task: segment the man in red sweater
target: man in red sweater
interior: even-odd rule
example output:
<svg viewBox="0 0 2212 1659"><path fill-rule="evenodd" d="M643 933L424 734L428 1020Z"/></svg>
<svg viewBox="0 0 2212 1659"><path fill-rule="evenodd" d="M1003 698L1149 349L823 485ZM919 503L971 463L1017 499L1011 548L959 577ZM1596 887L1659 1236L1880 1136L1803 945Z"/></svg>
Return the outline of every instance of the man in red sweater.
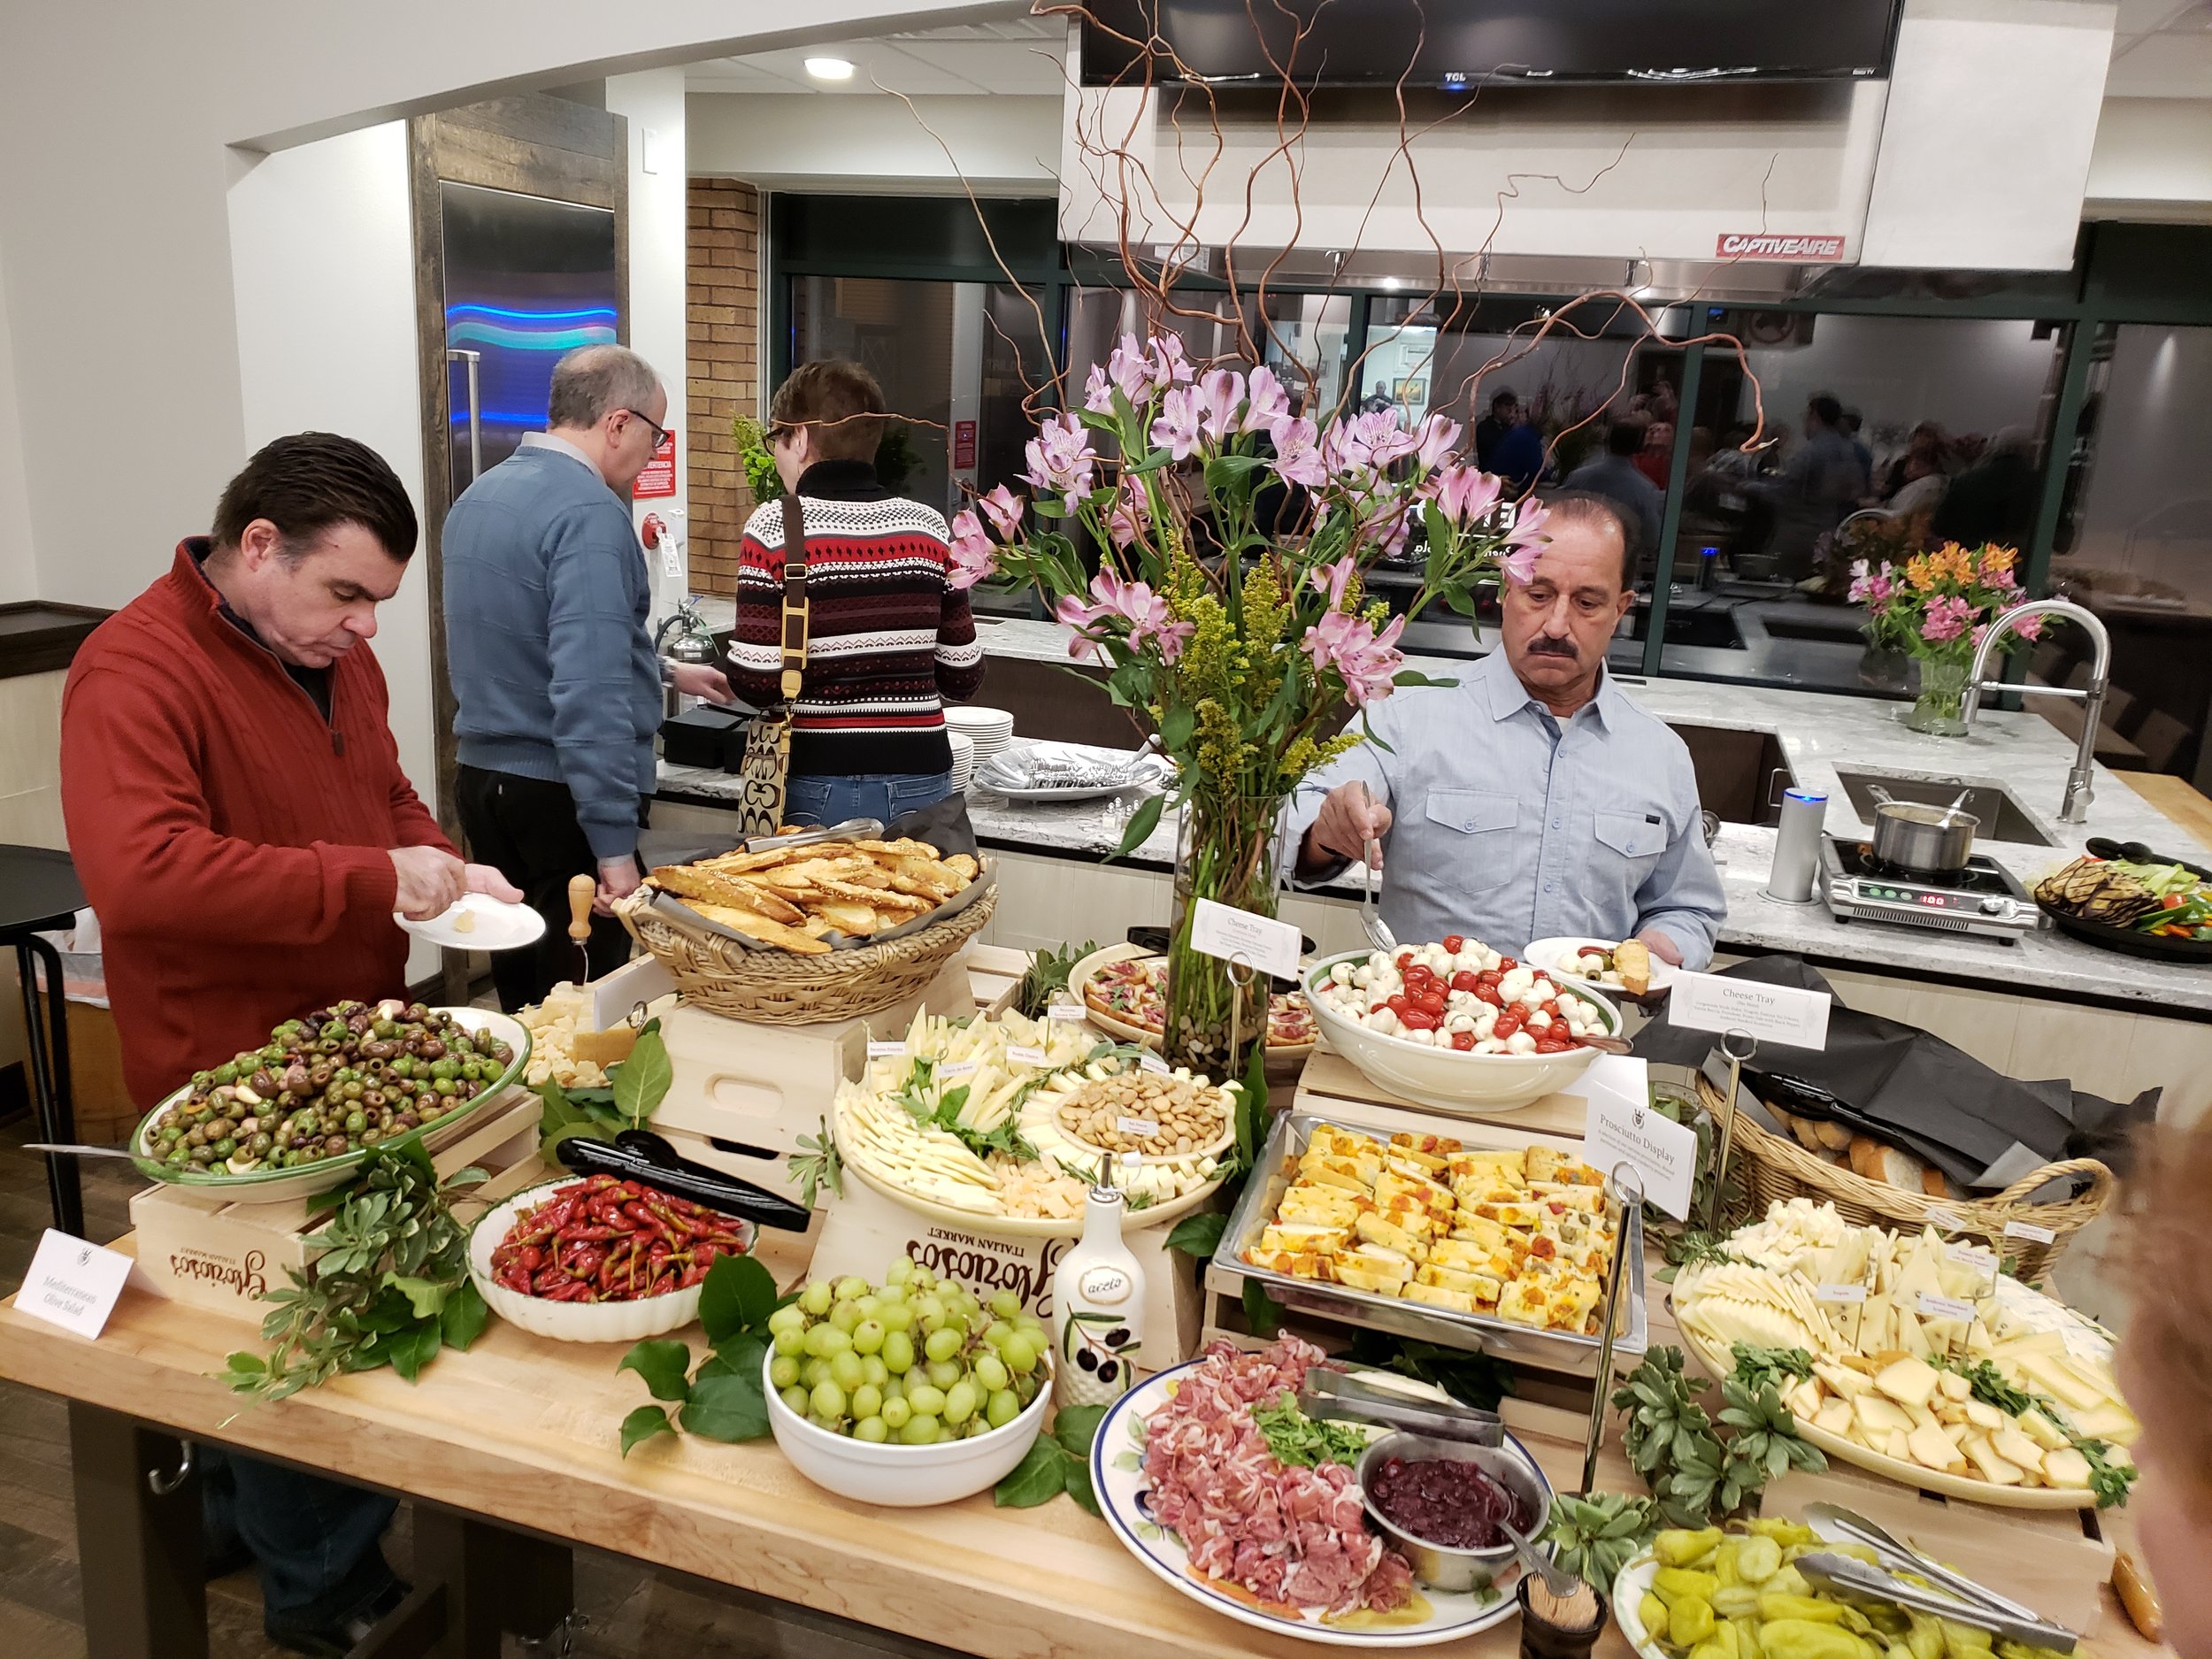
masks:
<svg viewBox="0 0 2212 1659"><path fill-rule="evenodd" d="M489 867L464 865L403 773L388 723L386 683L371 650L377 604L396 593L417 541L417 518L397 478L372 449L344 437L312 433L274 440L223 491L211 535L180 542L171 572L96 630L75 657L62 704L62 791L70 850L105 940L105 971L131 1095L147 1110L203 1066L262 1042L282 1019L336 1000L403 995L408 939L392 916L431 917L470 889L514 902L521 896ZM388 1499L234 1457L209 1493L216 1527L233 1525L261 1565L268 1634L296 1652L342 1653L398 1590L376 1542L394 1509Z"/></svg>

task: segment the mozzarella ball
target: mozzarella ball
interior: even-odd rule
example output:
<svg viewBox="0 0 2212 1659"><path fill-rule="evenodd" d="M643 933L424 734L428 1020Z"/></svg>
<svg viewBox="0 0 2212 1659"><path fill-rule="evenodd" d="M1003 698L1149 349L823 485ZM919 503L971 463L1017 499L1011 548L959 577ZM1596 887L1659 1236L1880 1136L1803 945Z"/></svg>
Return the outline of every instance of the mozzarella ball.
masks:
<svg viewBox="0 0 2212 1659"><path fill-rule="evenodd" d="M1505 1042L1507 1052L1525 1055L1535 1052L1536 1040L1526 1030L1516 1031Z"/></svg>

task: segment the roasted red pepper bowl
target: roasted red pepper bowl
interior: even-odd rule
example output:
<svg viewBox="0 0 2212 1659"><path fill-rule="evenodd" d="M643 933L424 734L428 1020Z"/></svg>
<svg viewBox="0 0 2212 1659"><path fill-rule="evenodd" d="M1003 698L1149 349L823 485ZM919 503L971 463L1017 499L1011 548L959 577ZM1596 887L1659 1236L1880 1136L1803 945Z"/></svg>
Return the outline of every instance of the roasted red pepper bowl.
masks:
<svg viewBox="0 0 2212 1659"><path fill-rule="evenodd" d="M757 1231L753 1224L612 1176L565 1177L526 1190L493 1207L471 1231L470 1275L495 1314L532 1334L566 1341L627 1343L675 1331L696 1320L705 1269L718 1255L750 1253Z"/></svg>

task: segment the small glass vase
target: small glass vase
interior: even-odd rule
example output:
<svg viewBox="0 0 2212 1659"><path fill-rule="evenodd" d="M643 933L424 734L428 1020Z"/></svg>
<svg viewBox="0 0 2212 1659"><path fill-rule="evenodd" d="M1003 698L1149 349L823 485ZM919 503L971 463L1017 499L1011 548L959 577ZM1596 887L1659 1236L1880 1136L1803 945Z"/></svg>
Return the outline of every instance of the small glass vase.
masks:
<svg viewBox="0 0 2212 1659"><path fill-rule="evenodd" d="M1962 662L1923 658L1919 662L1919 691L1915 702L1901 721L1909 729L1930 735L1961 736L1968 730L1961 714L1970 665Z"/></svg>
<svg viewBox="0 0 2212 1659"><path fill-rule="evenodd" d="M1197 900L1205 899L1271 918L1277 917L1282 872L1280 819L1284 796L1225 796L1202 789L1194 794L1180 817L1164 1006L1164 1053L1168 1063L1220 1081L1241 1078L1254 1048L1263 1040L1269 979L1256 971L1239 1000L1243 968L1192 949L1191 932Z"/></svg>

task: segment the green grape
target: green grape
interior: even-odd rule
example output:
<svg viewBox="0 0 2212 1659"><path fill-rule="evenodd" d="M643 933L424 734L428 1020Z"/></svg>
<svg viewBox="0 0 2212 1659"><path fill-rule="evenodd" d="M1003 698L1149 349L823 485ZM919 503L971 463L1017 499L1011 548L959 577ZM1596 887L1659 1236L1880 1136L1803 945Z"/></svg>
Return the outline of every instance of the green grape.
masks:
<svg viewBox="0 0 2212 1659"><path fill-rule="evenodd" d="M772 1362L769 1373L771 1384L780 1391L798 1383L801 1369L800 1363L796 1358L787 1356L779 1355Z"/></svg>
<svg viewBox="0 0 2212 1659"><path fill-rule="evenodd" d="M835 1302L829 1316L829 1324L849 1335L863 1322L856 1301L849 1299Z"/></svg>
<svg viewBox="0 0 2212 1659"><path fill-rule="evenodd" d="M810 1397L807 1390L795 1385L784 1390L780 1397L784 1404L796 1415L804 1416L808 1413L810 1406Z"/></svg>
<svg viewBox="0 0 2212 1659"><path fill-rule="evenodd" d="M872 1287L866 1280L857 1276L848 1276L838 1280L833 1287L833 1294L836 1301L853 1301L868 1293Z"/></svg>
<svg viewBox="0 0 2212 1659"><path fill-rule="evenodd" d="M962 1438L961 1431L948 1426L941 1427L938 1438L939 1443L951 1442Z"/></svg>
<svg viewBox="0 0 2212 1659"><path fill-rule="evenodd" d="M824 1416L818 1413L808 1412L806 1420L811 1425L826 1432L834 1433L840 1431L841 1419Z"/></svg>
<svg viewBox="0 0 2212 1659"><path fill-rule="evenodd" d="M893 1261L886 1271L886 1284L891 1286L905 1286L915 1270L915 1264L910 1258L902 1256Z"/></svg>
<svg viewBox="0 0 2212 1659"><path fill-rule="evenodd" d="M908 1401L902 1397L887 1397L880 1407L880 1417L887 1428L895 1431L902 1428L910 1417L911 1408Z"/></svg>
<svg viewBox="0 0 2212 1659"><path fill-rule="evenodd" d="M849 1334L833 1324L821 1324L810 1327L805 1337L806 1351L816 1357L826 1358L849 1350L851 1345Z"/></svg>
<svg viewBox="0 0 2212 1659"><path fill-rule="evenodd" d="M803 1331L787 1328L774 1333L772 1340L774 1351L778 1356L796 1356L805 1352L805 1338Z"/></svg>
<svg viewBox="0 0 2212 1659"><path fill-rule="evenodd" d="M1003 1320L994 1320L984 1332L984 1340L992 1348L1002 1350L1005 1343L1016 1334L1016 1326Z"/></svg>
<svg viewBox="0 0 2212 1659"><path fill-rule="evenodd" d="M884 1402L879 1389L864 1382L849 1391L850 1413L856 1418L865 1418L878 1416Z"/></svg>
<svg viewBox="0 0 2212 1659"><path fill-rule="evenodd" d="M1025 1375L1035 1369L1039 1362L1039 1351L1026 1337L1018 1334L1001 1349L1002 1356L1009 1368L1018 1375Z"/></svg>
<svg viewBox="0 0 2212 1659"><path fill-rule="evenodd" d="M1002 1427L1018 1417L1023 1408L1021 1402L1011 1390L1002 1389L993 1392L986 1406L986 1418L992 1428Z"/></svg>
<svg viewBox="0 0 2212 1659"><path fill-rule="evenodd" d="M864 1320L875 1317L879 1312L883 1303L875 1294L870 1294L856 1299L861 1317Z"/></svg>
<svg viewBox="0 0 2212 1659"><path fill-rule="evenodd" d="M769 1331L779 1333L787 1330L803 1332L806 1322L805 1313L795 1303L780 1307L772 1313L767 1322Z"/></svg>
<svg viewBox="0 0 2212 1659"><path fill-rule="evenodd" d="M915 1346L910 1335L903 1330L893 1330L887 1334L880 1351L884 1363L894 1375L902 1374L910 1369L915 1360Z"/></svg>
<svg viewBox="0 0 2212 1659"><path fill-rule="evenodd" d="M849 1394L861 1386L864 1381L864 1371L859 1356L848 1351L833 1357L829 1363L829 1376L840 1389Z"/></svg>
<svg viewBox="0 0 2212 1659"><path fill-rule="evenodd" d="M1002 1358L995 1353L985 1352L973 1362L973 1373L976 1379L987 1392L995 1394L1009 1387L1010 1373Z"/></svg>
<svg viewBox="0 0 2212 1659"><path fill-rule="evenodd" d="M928 1269L918 1263L914 1267L909 1279L910 1289L918 1294L927 1294L938 1282L934 1274Z"/></svg>
<svg viewBox="0 0 2212 1659"><path fill-rule="evenodd" d="M917 1315L925 1330L933 1331L945 1323L949 1311L943 1298L934 1294L925 1294L915 1305Z"/></svg>
<svg viewBox="0 0 2212 1659"><path fill-rule="evenodd" d="M864 1318L855 1325L850 1331L854 1352L864 1356L875 1355L881 1349L887 1333L885 1326L878 1318Z"/></svg>
<svg viewBox="0 0 2212 1659"><path fill-rule="evenodd" d="M890 1379L888 1369L879 1354L869 1354L862 1357L864 1381L881 1389Z"/></svg>
<svg viewBox="0 0 2212 1659"><path fill-rule="evenodd" d="M881 1416L871 1415L857 1420L853 1430L853 1437L859 1440L871 1443L883 1443L888 1439L889 1430L886 1420Z"/></svg>
<svg viewBox="0 0 2212 1659"><path fill-rule="evenodd" d="M799 1381L800 1385L810 1390L819 1382L828 1378L830 1374L827 1361L818 1358L805 1360L802 1363Z"/></svg>
<svg viewBox="0 0 2212 1659"><path fill-rule="evenodd" d="M830 1310L833 1300L833 1287L826 1283L818 1282L808 1285L801 1294L798 1305L809 1315L818 1318L826 1316Z"/></svg>
<svg viewBox="0 0 2212 1659"><path fill-rule="evenodd" d="M1015 1322L1018 1332L1035 1341L1044 1337L1045 1327L1041 1320L1025 1311ZM1048 1342L1039 1341L1040 1347L1048 1347Z"/></svg>
<svg viewBox="0 0 2212 1659"><path fill-rule="evenodd" d="M907 1332L912 1328L916 1320L915 1310L909 1304L902 1302L886 1304L879 1312L878 1321L887 1332Z"/></svg>
<svg viewBox="0 0 2212 1659"><path fill-rule="evenodd" d="M944 1410L946 1397L942 1390L932 1384L909 1387L907 1399L915 1414L930 1416L933 1420Z"/></svg>
<svg viewBox="0 0 2212 1659"><path fill-rule="evenodd" d="M1010 1320L1018 1317L1022 1308L1020 1297L1010 1289L1001 1289L991 1297L989 1305L992 1312L1000 1318Z"/></svg>
<svg viewBox="0 0 2212 1659"><path fill-rule="evenodd" d="M958 1360L930 1361L925 1368L928 1381L940 1389L948 1389L966 1375Z"/></svg>
<svg viewBox="0 0 2212 1659"><path fill-rule="evenodd" d="M841 1418L844 1416L847 1402L844 1390L833 1380L826 1380L812 1388L810 1398L813 1409L823 1417L833 1419Z"/></svg>
<svg viewBox="0 0 2212 1659"><path fill-rule="evenodd" d="M918 1414L910 1418L900 1432L901 1442L910 1445L923 1445L933 1444L938 1440L941 1426L938 1418L932 1415Z"/></svg>
<svg viewBox="0 0 2212 1659"><path fill-rule="evenodd" d="M890 1376L887 1373L885 1379L873 1382L881 1391L886 1400L904 1399L907 1393L907 1378L899 1376Z"/></svg>
<svg viewBox="0 0 2212 1659"><path fill-rule="evenodd" d="M975 1384L966 1380L956 1381L946 1392L942 1416L947 1423L956 1425L964 1423L973 1417L979 1402Z"/></svg>
<svg viewBox="0 0 2212 1659"><path fill-rule="evenodd" d="M924 1347L926 1356L933 1361L948 1361L959 1353L963 1345L964 1333L948 1326L933 1332L927 1336Z"/></svg>

